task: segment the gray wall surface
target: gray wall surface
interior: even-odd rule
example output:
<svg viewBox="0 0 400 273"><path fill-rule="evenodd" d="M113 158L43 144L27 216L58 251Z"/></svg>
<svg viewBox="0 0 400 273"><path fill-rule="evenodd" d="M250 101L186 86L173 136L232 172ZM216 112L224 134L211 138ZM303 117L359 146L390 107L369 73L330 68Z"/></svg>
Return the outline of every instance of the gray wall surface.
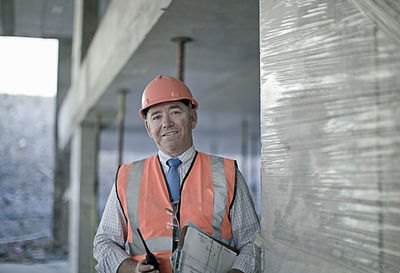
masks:
<svg viewBox="0 0 400 273"><path fill-rule="evenodd" d="M263 234L259 241L264 248L265 272L364 272L399 272L400 268L400 110L400 52L398 43L399 29L390 31L391 21L398 21L400 10L396 1L381 1L379 6L375 1L282 1L260 0L260 51L262 170L262 224ZM382 8L392 6L389 11ZM362 2L361 9L356 2Z"/></svg>
<svg viewBox="0 0 400 273"><path fill-rule="evenodd" d="M5 247L6 243L27 241L51 236L51 227L53 194L53 131L55 98L48 98L0 94L0 208L0 248ZM6 258L12 253L1 253L2 258Z"/></svg>

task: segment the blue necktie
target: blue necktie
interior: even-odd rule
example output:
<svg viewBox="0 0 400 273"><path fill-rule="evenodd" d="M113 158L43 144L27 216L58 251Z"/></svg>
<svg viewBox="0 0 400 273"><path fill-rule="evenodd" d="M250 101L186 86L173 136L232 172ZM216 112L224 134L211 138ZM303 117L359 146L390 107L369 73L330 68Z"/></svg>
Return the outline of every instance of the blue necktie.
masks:
<svg viewBox="0 0 400 273"><path fill-rule="evenodd" d="M169 169L166 177L169 187L171 195L172 201L179 201L180 197L180 179L179 174L177 169L180 164L182 163L180 159L174 158L172 158L167 161L167 165L169 166Z"/></svg>

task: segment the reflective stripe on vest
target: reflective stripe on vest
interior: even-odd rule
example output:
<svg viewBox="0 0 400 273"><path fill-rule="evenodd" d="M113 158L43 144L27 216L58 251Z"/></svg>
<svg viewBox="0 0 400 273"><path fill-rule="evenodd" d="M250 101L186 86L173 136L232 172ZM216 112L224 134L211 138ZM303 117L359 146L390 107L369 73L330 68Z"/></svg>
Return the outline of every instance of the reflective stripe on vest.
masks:
<svg viewBox="0 0 400 273"><path fill-rule="evenodd" d="M202 229L208 233L224 241L229 244L232 238L231 227L229 219L229 209L233 199L235 178L235 161L219 157L207 155L202 153L198 153L193 166L184 183L181 196L180 221L182 227L189 221Z"/></svg>
<svg viewBox="0 0 400 273"><path fill-rule="evenodd" d="M127 205L128 217L131 224L130 232L131 236L131 240L128 239L130 250L133 255L138 255L145 254L146 252L142 242L136 229L140 227L138 217L139 213L138 209L138 205L140 185L137 181L141 181L142 173L144 168L145 160L141 160L132 164L130 169L130 173L128 181L128 186L126 189L126 196L130 196L127 199ZM169 250L172 242L170 237L158 237L156 238L152 238L146 239L146 243L151 251L162 251Z"/></svg>
<svg viewBox="0 0 400 273"><path fill-rule="evenodd" d="M118 176L117 185L118 195L128 223L128 241L131 253L134 256L145 254L145 250L135 229L139 227L151 251L163 253L163 257L171 255L172 239L172 229L167 227L172 217L166 212L166 208L172 209L164 176L157 156L153 156L143 160L121 166ZM236 168L235 161L201 153L197 153L195 160L181 188L180 222L182 227L189 221L216 237L230 244L232 236L229 218L229 209L233 199Z"/></svg>
<svg viewBox="0 0 400 273"><path fill-rule="evenodd" d="M214 229L212 235L216 238L221 238L222 234L222 223L225 215L226 209L225 211L226 204L227 194L227 184L224 165L223 158L218 157L214 156L211 156L211 161L212 179L214 183L214 215L212 225Z"/></svg>

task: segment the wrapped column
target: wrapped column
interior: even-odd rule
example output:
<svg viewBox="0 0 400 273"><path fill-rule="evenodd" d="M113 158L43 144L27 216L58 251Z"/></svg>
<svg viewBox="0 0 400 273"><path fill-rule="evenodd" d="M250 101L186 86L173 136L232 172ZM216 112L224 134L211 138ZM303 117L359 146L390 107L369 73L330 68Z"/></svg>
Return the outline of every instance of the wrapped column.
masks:
<svg viewBox="0 0 400 273"><path fill-rule="evenodd" d="M400 8L396 1L331 1L327 0L301 1L283 1L260 0L260 50L262 173L262 234L259 241L264 249L264 272L316 272L400 272L400 57L399 30L393 32L393 22L399 23Z"/></svg>

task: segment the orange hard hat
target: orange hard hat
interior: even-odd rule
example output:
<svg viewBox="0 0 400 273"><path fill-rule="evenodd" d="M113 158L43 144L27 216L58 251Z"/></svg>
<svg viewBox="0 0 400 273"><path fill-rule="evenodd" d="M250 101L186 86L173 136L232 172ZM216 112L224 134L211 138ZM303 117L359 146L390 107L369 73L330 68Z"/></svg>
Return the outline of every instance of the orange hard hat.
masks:
<svg viewBox="0 0 400 273"><path fill-rule="evenodd" d="M193 109L197 109L198 105L197 101L193 97L188 87L181 81L175 78L159 75L148 84L144 90L142 96L142 107L139 112L143 119L146 119L145 110L151 106L161 103L171 101L184 100L188 100L192 103Z"/></svg>

